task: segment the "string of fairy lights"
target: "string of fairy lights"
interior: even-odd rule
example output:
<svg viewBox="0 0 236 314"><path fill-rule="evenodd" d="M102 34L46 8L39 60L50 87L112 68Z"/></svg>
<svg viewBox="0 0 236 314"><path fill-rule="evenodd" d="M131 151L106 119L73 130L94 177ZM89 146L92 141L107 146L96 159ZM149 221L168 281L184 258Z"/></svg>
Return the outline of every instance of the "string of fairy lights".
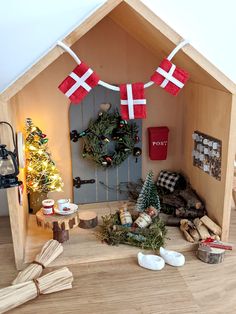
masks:
<svg viewBox="0 0 236 314"><path fill-rule="evenodd" d="M32 120L29 117L26 121L26 141L25 145L26 149L26 168L27 172L26 179L27 190L30 192L34 192L47 193L50 191L61 191L63 186L62 180L53 160L52 161L51 156L48 151L46 134L43 134L41 130L33 124Z"/></svg>

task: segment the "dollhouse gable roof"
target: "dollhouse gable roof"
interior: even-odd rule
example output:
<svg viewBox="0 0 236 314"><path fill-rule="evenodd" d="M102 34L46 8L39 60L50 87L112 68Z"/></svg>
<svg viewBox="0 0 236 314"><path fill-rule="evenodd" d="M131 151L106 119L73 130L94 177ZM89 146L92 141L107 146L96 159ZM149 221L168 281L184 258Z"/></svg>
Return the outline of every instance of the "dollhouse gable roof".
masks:
<svg viewBox="0 0 236 314"><path fill-rule="evenodd" d="M167 56L170 52L183 38L178 34L157 16L139 0L92 0L83 6L79 0L81 8L73 17L77 16L76 25L71 31L68 31L68 26L64 26L64 31L60 28L60 32L65 32L63 38L59 38L58 32L57 39L62 40L67 46L71 46L92 28L102 19L107 16L132 36L155 55L163 57ZM217 89L232 93L236 93L236 85L213 65L202 55L190 45L186 45L174 58L174 63L184 67L190 73L192 82L200 83L211 87ZM54 43L54 45L49 47L38 55L35 55L35 62L27 67L26 64L24 69L18 69L17 77L13 78L7 77L8 82L0 82L0 92L2 88L1 98L6 101L12 97L61 55L64 51ZM24 46L24 53L28 56L31 51ZM14 66L14 59L12 63L9 67Z"/></svg>

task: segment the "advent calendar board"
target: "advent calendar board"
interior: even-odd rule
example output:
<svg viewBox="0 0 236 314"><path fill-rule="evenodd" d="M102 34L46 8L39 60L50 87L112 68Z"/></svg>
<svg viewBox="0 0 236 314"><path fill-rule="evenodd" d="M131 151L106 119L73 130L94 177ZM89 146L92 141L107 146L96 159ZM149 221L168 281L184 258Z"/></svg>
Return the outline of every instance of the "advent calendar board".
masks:
<svg viewBox="0 0 236 314"><path fill-rule="evenodd" d="M213 177L220 181L221 179L221 162L222 146L222 141L202 133L198 131L195 131L192 136L194 143L193 154L192 152L193 160L193 165L201 169Z"/></svg>

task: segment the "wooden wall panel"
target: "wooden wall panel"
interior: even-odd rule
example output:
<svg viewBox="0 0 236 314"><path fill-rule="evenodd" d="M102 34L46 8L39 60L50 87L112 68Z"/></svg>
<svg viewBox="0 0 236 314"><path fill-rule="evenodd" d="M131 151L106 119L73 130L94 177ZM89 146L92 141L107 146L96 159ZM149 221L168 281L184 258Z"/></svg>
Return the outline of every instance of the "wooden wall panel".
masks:
<svg viewBox="0 0 236 314"><path fill-rule="evenodd" d="M19 270L21 268L23 263L24 257L24 252L26 237L27 228L28 210L26 198L26 193L24 190L24 199L23 206L19 205L18 194L18 187L7 189L7 195L9 212L13 242L16 266ZM18 130L17 115L17 105L14 98L10 102L0 102L0 120L9 122L13 127L15 132ZM0 126L1 136L1 143L5 143L8 147L8 148L13 149L12 137L10 129L6 126ZM24 175L22 169L19 179L24 182Z"/></svg>
<svg viewBox="0 0 236 314"><path fill-rule="evenodd" d="M222 224L223 228L223 238L228 241L229 234L229 230L231 215L232 199L231 195L232 195L233 182L234 172L234 164L236 148L236 123L235 125L236 117L236 95L232 95L231 111L231 115L228 127L229 127L228 142L227 148L228 152L227 159L226 171L225 194L223 212L223 220Z"/></svg>
<svg viewBox="0 0 236 314"><path fill-rule="evenodd" d="M69 123L68 119L69 103L68 99L59 91L57 87L62 80L67 76L76 65L72 58L68 54L64 54L44 71L18 94L18 102L20 106L19 119L22 129L26 117L31 117L36 124L49 136L49 148L63 178L65 185L61 193L57 192L49 195L55 198L68 197L72 198L72 185L71 160L69 136ZM107 18L102 21L82 38L73 46L74 51L99 74L102 79L108 82L117 84L127 82L148 81L158 62L155 56L118 26L111 19ZM144 177L149 169L153 169L156 174L163 168L179 169L181 146L181 108L178 104L178 97L173 97L158 87L153 87L146 89L147 105L147 119L143 121L143 154L142 158L143 172ZM165 125L170 126L170 145L169 156L166 161L150 161L148 156L147 137L147 127L152 126L160 126Z"/></svg>
<svg viewBox="0 0 236 314"><path fill-rule="evenodd" d="M190 83L185 86L184 97L182 97L183 107L183 160L182 167L184 171L188 176L193 186L205 201L207 210L210 217L224 227L224 238L227 238L228 232L228 219L230 211L230 203L231 195L230 186L233 174L233 163L232 152L229 156L229 150L236 152L234 148L229 146L229 137L231 122L231 111L232 95L224 92L218 91L208 87ZM196 130L214 137L222 141L222 179L219 181L205 173L200 169L193 166L192 157L193 142L192 137L192 133Z"/></svg>

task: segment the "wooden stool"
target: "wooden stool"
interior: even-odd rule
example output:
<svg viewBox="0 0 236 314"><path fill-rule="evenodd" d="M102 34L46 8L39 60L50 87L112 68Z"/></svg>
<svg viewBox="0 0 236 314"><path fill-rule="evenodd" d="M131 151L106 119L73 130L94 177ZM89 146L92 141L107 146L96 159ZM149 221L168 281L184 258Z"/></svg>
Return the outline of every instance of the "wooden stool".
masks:
<svg viewBox="0 0 236 314"><path fill-rule="evenodd" d="M77 226L78 226L78 212L76 212L70 215L64 215L66 216L54 214L55 215L44 215L42 209L41 209L36 213L36 217L37 225L45 228L49 228L53 230L53 239L58 241L61 243L65 242L65 241L69 240L69 230Z"/></svg>

